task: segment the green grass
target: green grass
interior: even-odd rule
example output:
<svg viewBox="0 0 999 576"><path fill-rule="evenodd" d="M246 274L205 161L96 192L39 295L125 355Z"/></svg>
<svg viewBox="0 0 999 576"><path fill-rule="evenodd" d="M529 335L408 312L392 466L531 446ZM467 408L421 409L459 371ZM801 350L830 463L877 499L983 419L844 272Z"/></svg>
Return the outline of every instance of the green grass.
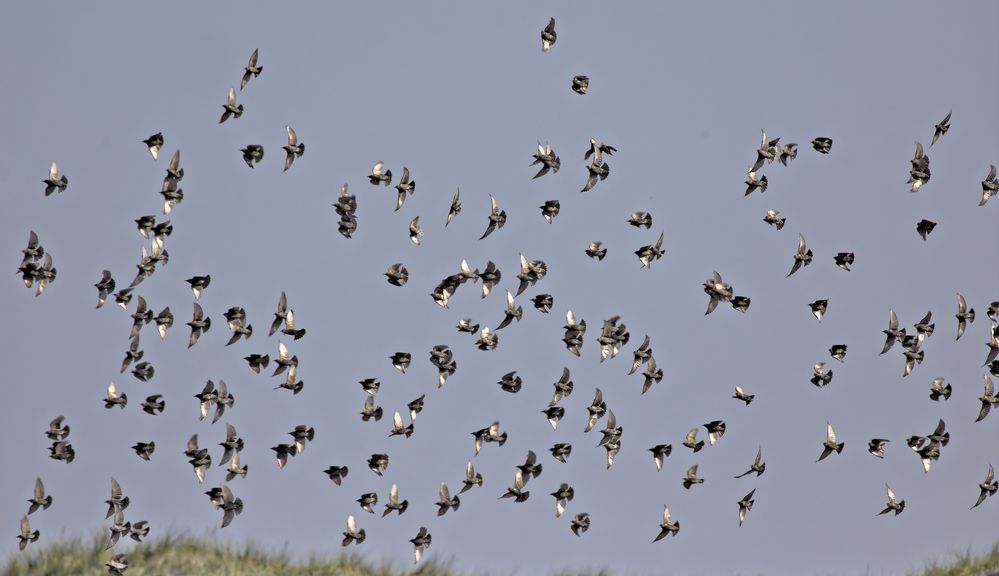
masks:
<svg viewBox="0 0 999 576"><path fill-rule="evenodd" d="M999 576L999 541L990 550L979 556L973 555L970 549L963 552L955 553L951 559L944 561L935 561L928 563L922 571L913 573L913 576Z"/></svg>
<svg viewBox="0 0 999 576"><path fill-rule="evenodd" d="M294 560L287 553L265 551L251 544L238 546L222 543L210 537L200 539L188 536L167 535L132 548L128 555L130 566L125 576L279 576L395 576L403 574L426 576L459 576L458 572L446 564L428 558L417 567L398 568L385 563L378 565L352 554L341 554L331 557L314 556L306 560ZM105 536L100 534L89 538L66 539L43 547L32 545L26 552L15 554L0 570L0 576L101 576L107 574L105 565L112 553L104 551ZM924 569L909 574L913 576L999 576L999 542L979 557L969 551L954 554L950 559L929 562ZM610 572L600 569L583 573L559 571L559 576L607 576Z"/></svg>

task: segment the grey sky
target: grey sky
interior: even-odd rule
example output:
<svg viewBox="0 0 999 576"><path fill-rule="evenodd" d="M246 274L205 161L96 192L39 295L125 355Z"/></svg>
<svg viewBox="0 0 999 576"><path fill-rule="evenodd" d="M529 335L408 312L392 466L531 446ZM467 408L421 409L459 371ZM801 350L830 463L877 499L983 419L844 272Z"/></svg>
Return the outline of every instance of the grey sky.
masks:
<svg viewBox="0 0 999 576"><path fill-rule="evenodd" d="M369 533L359 553L404 564L412 558L408 540L424 524L435 537L429 556L454 559L456 567L526 573L595 565L630 573L902 573L932 556L992 543L999 520L994 500L970 512L989 461L999 466L999 415L976 424L990 301L998 299L996 200L979 209L980 181L999 156L998 5L990 2L762 3L433 3L244 6L240 3L153 5L20 3L0 6L0 68L5 72L0 147L0 244L10 272L32 229L54 258L59 277L39 299L12 275L1 286L6 397L0 405L0 452L10 465L0 477L4 553L16 552L16 524L38 475L56 500L51 509L30 516L43 541L101 528L110 475L133 500L127 517L150 520L154 536L172 530L208 531L222 520L202 493L225 477L220 467L200 486L183 457L184 441L196 431L217 463L226 420L245 438L249 477L230 484L247 508L220 536L300 552L336 552L348 513ZM94 283L106 267L123 287L133 278L142 243L132 219L161 212L159 187L169 155L181 149L185 200L171 213L170 263L136 289L156 312L169 304L178 321L164 342L147 326L141 342L157 373L148 384L118 373L132 319L112 302L96 312ZM265 334L282 289L307 337L287 345L301 359L302 395L272 389L280 380L250 373L242 357L252 352L276 354L278 339ZM483 353L453 327L464 316L493 328L503 317L505 288L514 290L520 253L548 262L549 276L520 297L524 319L501 331L498 350ZM926 361L903 381L900 349L878 356L891 307L908 328L931 309L938 331L926 342ZM460 511L438 519L434 504L440 480L456 491L473 450L470 432L495 420L510 434L506 446L487 445L474 462L486 485L463 495ZM768 166L769 190L743 198L745 171L754 159L761 128L801 147L791 167ZM492 259L504 280L487 300L468 284L441 310L428 293L465 258L479 269ZM608 472L597 434L580 432L596 385L624 428L621 453ZM934 178L916 195L904 184L916 139L927 147L936 123L953 108L953 128L929 150ZM217 425L197 421L196 394L208 378L226 380L237 403ZM724 305L705 318L702 282L714 269L753 303L745 316ZM201 301L214 326L193 349L185 349L192 297L184 279L207 272L213 279ZM930 432L941 417L954 438L927 476L904 438ZM647 332L666 379L641 397L641 376L626 377L632 352ZM537 452L545 467L524 504L499 499L529 448ZM366 175L379 159L398 176L406 164L419 186L396 214L394 190L368 185ZM238 94L245 115L218 126L221 105L255 47L265 71ZM585 149L589 138L616 146L609 178L584 195ZM619 314L633 337L619 358L599 364L596 339L602 320ZM316 426L316 441L279 471L269 449L298 423ZM44 428L64 413L79 457L70 466L48 459ZM576 387L556 433L541 415L563 366L570 367ZM401 518L367 515L354 500L372 490L384 501L393 481L411 507ZM357 196L359 226L351 241L339 236L331 205L344 181ZM412 439L387 438L393 412L424 392L428 398ZM679 444L687 430L715 418L728 422L727 435L695 456ZM356 381L377 376L387 420L365 423L358 417L365 396ZM590 324L580 359L568 354L560 340L567 308ZM532 181L531 155L537 140L550 142L562 159L561 172ZM434 344L450 344L459 368L440 391L426 354ZM244 306L256 335L228 348L223 311ZM282 174L284 125L294 127L308 151ZM666 256L643 271L632 251L654 240L664 229ZM70 179L69 190L45 199L41 182L52 159ZM800 231L816 254L813 264L785 280ZM954 342L957 291L979 314L960 341ZM508 224L481 242L491 193L508 213ZM654 544L664 502L683 526L677 538ZM577 490L565 516L555 520L550 492L565 480ZM110 379L130 396L126 411L105 411L101 401ZM903 516L881 518L885 481L908 503ZM816 465L828 419L846 450ZM385 451L392 457L387 475L378 479L363 466L368 454ZM836 370L832 384L820 391L807 382L817 360ZM938 375L955 386L950 402L928 400L929 381ZM266 159L251 172L238 153L249 142L265 145ZM411 271L405 288L389 287L381 274L396 261ZM538 35L551 15L557 19L558 43L542 54ZM166 395L166 413L147 417L138 404L153 392ZM519 395L503 393L495 382L512 369L525 380ZM657 474L647 447L672 442L674 453ZM594 525L581 539L568 530L572 514L589 511ZM739 529L736 502L755 486L757 504ZM442 225L455 187L462 189L463 211L447 229ZM636 230L624 222L635 209L653 213L653 230ZM351 466L343 486L335 487L320 471L333 463ZM140 140L161 130L167 142L154 163ZM767 474L738 480L762 444ZM386 360L395 351L412 351L413 367L402 376ZM541 291L556 296L551 315L535 312L528 299ZM686 492L680 478L695 461L707 482ZM568 464L557 463L546 450L556 441L574 444ZM406 225L418 214L426 234L422 247L409 243ZM158 444L151 463L139 460L128 447L140 440ZM865 452L871 437L891 438L884 462ZM536 207L557 197L562 213L548 226ZM842 250L857 253L853 272L836 269L831 257ZM768 209L780 210L788 225L779 233L760 221ZM834 139L832 154L823 157L807 145L817 135ZM603 240L607 259L593 262L582 253L590 241ZM590 92L581 97L568 89L573 74L590 76ZM829 313L819 325L806 303L828 297ZM730 398L736 383L758 396L749 408ZM922 217L939 223L925 243L913 229ZM833 343L850 345L842 366L827 355Z"/></svg>

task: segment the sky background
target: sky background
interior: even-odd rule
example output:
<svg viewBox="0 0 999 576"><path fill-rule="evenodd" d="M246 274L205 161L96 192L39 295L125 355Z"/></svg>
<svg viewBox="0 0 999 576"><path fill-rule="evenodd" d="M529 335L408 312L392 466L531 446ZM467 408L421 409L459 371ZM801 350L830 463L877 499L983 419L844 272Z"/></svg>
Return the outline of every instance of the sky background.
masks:
<svg viewBox="0 0 999 576"><path fill-rule="evenodd" d="M527 574L592 565L625 574L900 574L953 551L991 546L999 523L999 501L969 511L989 463L999 464L999 415L977 423L990 302L999 298L997 202L977 207L989 163L999 163L999 4L988 2L767 3L540 2L521 5L455 2L246 5L242 3L90 4L35 2L0 6L0 63L5 85L0 122L0 246L11 277L0 285L5 396L0 406L0 452L9 464L0 478L1 555L16 554L17 523L39 475L56 503L29 518L46 542L101 529L112 475L132 499L126 518L150 521L154 537L174 530L302 553L336 553L348 513L368 532L359 554L408 567L418 526L427 526L435 538L428 554L464 569ZM136 289L156 312L169 305L177 320L164 342L148 326L141 345L157 373L147 384L118 372L132 319L113 302L96 311L94 282L109 268L121 288L133 278L143 242L132 220L162 211L159 189L169 157L180 148L185 199L171 214L170 261ZM227 421L243 436L249 475L229 484L246 509L225 531L203 492L225 478L217 466L200 486L181 452L193 432L218 463ZM484 353L454 327L461 317L494 328L503 318L505 289L516 290L519 253L548 263L548 277L518 298L525 317L501 331L498 349ZM900 346L879 356L890 307L907 328L932 309L937 332L925 343L926 361L903 380ZM496 420L510 434L506 446L487 445L474 461L485 486L462 495L462 509L438 519L435 504L441 480L457 491L474 450L470 433ZM479 269L494 260L504 277L489 299L467 284L441 309L428 293L464 259ZM761 130L800 147L792 165L765 167L770 189L742 196ZM276 352L279 339L300 359L301 395L271 389L284 380L250 372L242 356ZM624 429L621 453L608 471L598 433L581 433L597 385ZM32 229L59 269L57 279L39 299L14 274ZM915 140L928 146L934 127L953 108L952 129L928 151L934 177L917 195L905 183ZM196 394L208 379L222 378L237 400L219 423L199 422ZM953 439L927 475L904 438L929 433L942 417ZM724 304L707 317L702 282L715 270L753 305L743 316ZM585 151L590 137L617 147L609 178L584 195ZM185 278L212 274L201 303L214 325L194 348L186 349L192 297ZM665 378L642 397L640 375L627 376L632 351L647 333ZM418 189L396 213L394 189L370 186L365 176L379 159L398 177L407 165ZM499 499L530 448L545 466L524 504ZM618 314L632 337L618 358L600 364L596 338L602 321ZM264 70L237 96L246 113L219 126L221 107L255 47ZM279 471L269 450L299 423L316 427L307 450ZM48 459L47 422L64 413L78 458L70 465ZM266 335L281 290L308 336L298 342ZM344 181L357 197L358 230L350 241L338 234L333 204ZM695 456L680 444L686 431L716 418L727 421L727 435ZM564 365L576 386L556 432L542 414ZM387 438L393 412L426 393L412 439ZM361 378L380 378L385 420L361 422ZM589 324L580 359L566 351L560 339L567 308ZM230 347L222 313L233 305L245 307L255 335ZM538 141L550 142L562 161L561 172L532 180L531 156ZM427 352L436 344L450 345L459 368L440 391ZM633 251L665 231L665 256L643 271ZM282 174L286 124L295 128L307 152ZM814 263L786 280L800 231L815 253ZM42 182L53 159L70 181L67 191L45 198ZM507 212L508 224L482 241L491 193ZM665 503L682 526L679 536L652 545ZM411 505L405 516L380 518L392 482ZM955 343L957 291L979 315ZM828 420L846 449L816 465ZM900 517L881 517L887 481L908 506ZM126 410L105 410L102 401L110 379L130 398ZM559 520L550 495L564 481L577 495ZM930 402L929 383L940 375L955 387L949 402ZM807 382L818 360L836 371L831 385L819 390ZM264 162L250 171L238 151L250 142L265 146ZM406 287L390 287L382 274L395 261L410 269ZM540 50L540 31L554 15L559 39L547 55ZM391 455L384 478L368 472L364 460L375 451ZM763 477L732 478L748 468L760 445L768 468ZM511 396L495 383L513 369L525 380L522 392ZM647 447L672 442L673 454L657 473ZM167 411L152 418L139 405L154 392L165 395ZM740 529L736 502L755 487L757 503ZM574 513L591 514L592 529L578 539L568 528ZM141 140L161 130L167 142L154 163ZM379 494L378 516L363 513L354 500L369 490ZM625 220L636 209L653 213L652 230L631 228ZM403 376L387 360L395 351L411 351L414 364ZM321 471L331 464L351 467L343 486L335 487ZM456 186L462 190L463 212L445 229L445 217ZM537 208L548 199L561 200L561 214L548 226ZM547 451L555 441L574 445L568 464L557 463ZM553 313L542 316L529 301L537 293L554 294ZM158 445L151 462L141 461L128 447L152 439ZM694 462L706 483L687 492L680 479ZM408 222L418 215L426 233L421 247L408 241ZM872 437L891 438L884 461L865 451ZM832 154L820 156L807 143L819 135L833 138ZM778 209L788 222L780 232L761 221L768 209ZM835 268L833 254L856 252L853 272ZM818 324L806 304L824 297L831 303ZM925 243L914 230L923 217L939 223ZM757 396L748 408L730 397L736 384ZM609 252L601 263L582 252L598 239ZM844 364L833 361L826 350L838 342L850 347ZM585 97L569 90L577 73L591 78Z"/></svg>

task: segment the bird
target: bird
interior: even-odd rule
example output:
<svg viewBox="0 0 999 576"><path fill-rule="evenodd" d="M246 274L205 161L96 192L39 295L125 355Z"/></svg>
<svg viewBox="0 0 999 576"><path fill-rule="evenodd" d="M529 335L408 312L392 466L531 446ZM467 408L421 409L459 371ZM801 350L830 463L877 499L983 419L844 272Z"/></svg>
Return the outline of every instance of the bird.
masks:
<svg viewBox="0 0 999 576"><path fill-rule="evenodd" d="M928 157L923 151L922 145L917 141L915 144L915 151L913 159L909 161L911 165L910 174L907 183L911 184L910 192L917 193L923 185L929 181L931 174L929 167L930 161Z"/></svg>
<svg viewBox="0 0 999 576"><path fill-rule="evenodd" d="M650 230L652 223L652 215L646 212L636 211L631 214L627 222L631 225L637 228L643 227Z"/></svg>
<svg viewBox="0 0 999 576"><path fill-rule="evenodd" d="M416 536L409 541L414 545L414 564L419 563L423 553L426 549L430 547L432 541L432 537L425 527L421 526Z"/></svg>
<svg viewBox="0 0 999 576"><path fill-rule="evenodd" d="M578 94L583 95L587 93L589 85L589 77L584 75L577 75L573 76L571 84L571 89Z"/></svg>
<svg viewBox="0 0 999 576"><path fill-rule="evenodd" d="M756 395L746 394L742 387L735 385L735 392L732 398L743 401L747 407L751 402L752 402Z"/></svg>
<svg viewBox="0 0 999 576"><path fill-rule="evenodd" d="M372 417L376 421L380 421L383 414L383 407L375 407L374 402L374 395L368 395L365 400L362 412L360 414L363 421L368 422Z"/></svg>
<svg viewBox="0 0 999 576"><path fill-rule="evenodd" d="M552 17L546 27L541 31L542 48L543 52L548 52L551 47L553 46L556 41L557 35L555 29L555 19Z"/></svg>
<svg viewBox="0 0 999 576"><path fill-rule="evenodd" d="M234 88L230 87L227 98L226 104L223 105L224 111L219 121L220 124L223 123L231 117L240 118L244 110L243 104L237 104L236 94Z"/></svg>
<svg viewBox="0 0 999 576"><path fill-rule="evenodd" d="M160 150L164 144L164 138L162 132L159 132L142 141L147 147L154 161L158 159L158 155Z"/></svg>
<svg viewBox="0 0 999 576"><path fill-rule="evenodd" d="M414 244L419 245L421 244L421 239L424 234L423 230L419 223L419 216L414 217L409 224L409 235L410 239Z"/></svg>
<svg viewBox="0 0 999 576"><path fill-rule="evenodd" d="M758 450L754 461L750 468L744 473L734 477L735 478L741 478L751 473L755 472L757 476L761 476L764 473L766 466L765 462L761 462L762 448L758 446Z"/></svg>
<svg viewBox="0 0 999 576"><path fill-rule="evenodd" d="M465 478L463 481L463 487L459 493L463 493L477 486L481 487L483 482L483 478L481 473L476 472L470 459L466 466L466 471ZM446 495L446 487L442 482L443 495ZM458 506L454 505L451 507L456 510ZM440 511L439 514L443 514Z"/></svg>
<svg viewBox="0 0 999 576"><path fill-rule="evenodd" d="M886 484L887 497L888 499L886 506L878 515L883 515L893 511L896 517L905 509L905 500L898 501L892 489Z"/></svg>
<svg viewBox="0 0 999 576"><path fill-rule="evenodd" d="M781 230L785 224L786 218L779 217L780 212L776 210L768 210L763 220L765 222L778 230Z"/></svg>
<svg viewBox="0 0 999 576"><path fill-rule="evenodd" d="M412 196L415 192L416 181L410 181L410 173L408 168L404 166L402 176L396 187L397 193L396 212L403 206L407 193Z"/></svg>
<svg viewBox="0 0 999 576"><path fill-rule="evenodd" d="M559 156L555 154L549 142L542 146L539 141L537 144L537 152L532 156L534 160L531 165L543 164L533 178L534 179L538 178L550 172L554 174L558 172L560 168L560 160Z"/></svg>
<svg viewBox="0 0 999 576"><path fill-rule="evenodd" d="M105 501L108 506L108 510L105 519L111 518L117 509L122 511L128 508L130 501L128 497L123 495L122 489L117 481L112 476L111 481L111 495L110 499Z"/></svg>
<svg viewBox="0 0 999 576"><path fill-rule="evenodd" d="M713 271L713 277L705 280L703 284L705 293L709 296L709 302L704 315L707 315L713 312L719 302L728 302L732 300L733 296L733 291L732 286L724 282L718 271Z"/></svg>
<svg viewBox="0 0 999 576"><path fill-rule="evenodd" d="M41 508L46 511L51 506L53 499L51 495L46 495L44 486L41 479L37 477L32 498L28 500L30 504L27 514L29 515Z"/></svg>
<svg viewBox="0 0 999 576"><path fill-rule="evenodd" d="M300 157L304 154L305 148L305 144L299 142L296 132L290 126L286 126L287 138L287 144L283 148L286 153L286 157L284 167L284 171L287 171L292 165L296 157Z"/></svg>
<svg viewBox="0 0 999 576"><path fill-rule="evenodd" d="M532 302L537 310L542 313L546 314L550 312L551 308L554 304L554 300L552 294L537 294L532 298Z"/></svg>
<svg viewBox="0 0 999 576"><path fill-rule="evenodd" d="M362 510L374 514L374 507L378 501L378 497L376 493L372 492L362 494L357 500Z"/></svg>
<svg viewBox="0 0 999 576"><path fill-rule="evenodd" d="M818 152L824 154L829 154L833 143L832 139L825 137L817 137L811 141L813 148Z"/></svg>
<svg viewBox="0 0 999 576"><path fill-rule="evenodd" d="M174 317L168 306L163 309L154 318L156 325L157 333L161 336L161 340L165 339L167 332L174 322Z"/></svg>
<svg viewBox="0 0 999 576"><path fill-rule="evenodd" d="M869 453L878 458L884 458L885 448L889 440L885 439L876 438L869 440L868 449Z"/></svg>
<svg viewBox="0 0 999 576"><path fill-rule="evenodd" d="M771 164L780 154L778 147L780 139L779 137L772 140L768 139L765 131L761 129L762 135L762 139L757 151L757 159L750 169L750 173L757 172L763 166L764 162Z"/></svg>
<svg viewBox="0 0 999 576"><path fill-rule="evenodd" d="M491 210L489 215L487 228L479 239L480 240L485 238L498 228L502 228L506 221L507 216L505 210L500 210L494 197L490 195Z"/></svg>
<svg viewBox="0 0 999 576"><path fill-rule="evenodd" d="M562 463L567 463L567 458L571 455L572 449L571 444L565 443L555 443L549 450L555 459Z"/></svg>
<svg viewBox="0 0 999 576"><path fill-rule="evenodd" d="M403 286L408 282L409 276L408 270L400 263L396 263L389 266L385 275L389 284L399 287Z"/></svg>
<svg viewBox="0 0 999 576"><path fill-rule="evenodd" d="M254 168L254 164L261 162L264 157L264 149L262 145L256 144L248 144L245 148L241 149L243 160L251 169Z"/></svg>
<svg viewBox="0 0 999 576"><path fill-rule="evenodd" d="M406 369L408 368L411 362L411 354L408 352L394 352L389 358L393 366L402 373L405 374Z"/></svg>
<svg viewBox="0 0 999 576"><path fill-rule="evenodd" d="M148 461L155 450L155 442L152 441L148 442L138 442L130 448L142 459Z"/></svg>
<svg viewBox="0 0 999 576"><path fill-rule="evenodd" d="M925 242L927 236L932 232L936 225L936 223L926 219L921 219L916 225L916 231Z"/></svg>
<svg viewBox="0 0 999 576"><path fill-rule="evenodd" d="M820 323L822 318L826 312L828 307L828 299L820 299L808 304L813 314Z"/></svg>
<svg viewBox="0 0 999 576"><path fill-rule="evenodd" d="M226 346L233 344L242 337L248 340L252 336L253 328L251 324L247 323L245 309L238 306L232 306L224 315L232 335Z"/></svg>
<svg viewBox="0 0 999 576"><path fill-rule="evenodd" d="M227 527L237 515L241 513L243 509L243 503L241 499L235 496L230 489L225 483L221 483L219 487L221 492L220 504L219 506L223 511L223 518L221 528Z"/></svg>
<svg viewBox="0 0 999 576"><path fill-rule="evenodd" d="M539 207L543 217L549 224L552 224L555 217L559 214L560 208L560 202L557 200L549 200Z"/></svg>
<svg viewBox="0 0 999 576"><path fill-rule="evenodd" d="M202 307L197 302L193 302L193 320L187 323L191 330L189 341L188 348L194 346L202 334L210 329L211 323L211 319L205 316Z"/></svg>
<svg viewBox="0 0 999 576"><path fill-rule="evenodd" d="M660 233L660 234L655 244L644 246L635 251L636 256L638 256L643 268L650 268L653 261L661 259L662 255L663 255L662 244L664 237L664 231Z"/></svg>
<svg viewBox="0 0 999 576"><path fill-rule="evenodd" d="M834 255L834 260L837 266L843 270L850 271L850 267L854 262L855 257L853 252L841 252Z"/></svg>
<svg viewBox="0 0 999 576"><path fill-rule="evenodd" d="M455 216L461 212L460 192L460 188L456 188L456 192L454 193L446 220L445 227L450 224L454 216Z"/></svg>
<svg viewBox="0 0 999 576"><path fill-rule="evenodd" d="M109 576L124 576L124 573L129 566L128 560L126 554L122 553L118 553L113 555L105 565L108 568Z"/></svg>
<svg viewBox="0 0 999 576"><path fill-rule="evenodd" d="M240 90L242 91L248 83L251 77L258 77L262 71L262 66L258 66L257 62L258 60L258 49L255 49L250 57L247 65L244 69L244 73L242 77Z"/></svg>
<svg viewBox="0 0 999 576"><path fill-rule="evenodd" d="M958 311L955 317L958 321L957 335L956 340L959 340L964 333L968 323L973 323L975 319L975 312L973 308L968 309L965 298L958 292Z"/></svg>
<svg viewBox="0 0 999 576"><path fill-rule="evenodd" d="M723 436L726 430L726 423L720 420L715 420L703 425L706 429L708 433L710 445L714 446L719 438Z"/></svg>
<svg viewBox="0 0 999 576"><path fill-rule="evenodd" d="M829 384L833 377L833 369L823 372L825 364L824 362L818 362L813 365L813 375L810 380L813 385L820 388Z"/></svg>
<svg viewBox="0 0 999 576"><path fill-rule="evenodd" d="M268 354L257 354L253 353L243 358L255 373L259 374L262 369L266 369L270 361L270 358Z"/></svg>
<svg viewBox="0 0 999 576"><path fill-rule="evenodd" d="M127 404L127 395L123 393L119 394L115 384L112 380L107 388L105 403L105 408L110 409L117 405L119 408L124 409Z"/></svg>
<svg viewBox="0 0 999 576"><path fill-rule="evenodd" d="M831 357L843 363L847 350L847 344L835 344L830 347L829 352Z"/></svg>
<svg viewBox="0 0 999 576"><path fill-rule="evenodd" d="M348 546L352 542L356 544L363 542L366 535L363 527L358 531L357 523L354 519L354 515L352 514L347 517L347 530L344 531L341 546Z"/></svg>
<svg viewBox="0 0 999 576"><path fill-rule="evenodd" d="M999 180L997 180L996 169L996 165L990 165L990 169L985 179L981 182L982 188L982 194L979 207L984 206L992 196L999 194Z"/></svg>
<svg viewBox="0 0 999 576"><path fill-rule="evenodd" d="M699 428L700 427L693 427L686 435L682 444L691 449L695 453L701 450L704 445L704 441L697 441L696 438Z"/></svg>
<svg viewBox="0 0 999 576"><path fill-rule="evenodd" d="M979 414L975 422L982 421L988 415L992 405L996 405L999 404L999 397L996 396L994 389L994 385L988 373L983 375L984 381L983 395L979 399L981 403L981 406Z"/></svg>
<svg viewBox="0 0 999 576"><path fill-rule="evenodd" d="M205 275L201 276L194 276L186 280L186 281L190 286L196 301L200 300L203 292L211 283L211 275Z"/></svg>
<svg viewBox="0 0 999 576"><path fill-rule="evenodd" d="M952 114L952 110L948 112L948 113L941 122L935 125L934 130L934 134L932 138L930 146L932 146L942 135L946 134L950 127L950 121Z"/></svg>
<svg viewBox="0 0 999 576"><path fill-rule="evenodd" d="M106 302L108 295L114 292L116 284L109 270L103 270L101 279L93 285L98 289L98 302L96 308L101 308Z"/></svg>
<svg viewBox="0 0 999 576"><path fill-rule="evenodd" d="M527 500L530 495L530 491L523 490L525 484L525 480L522 471L518 468L516 471L513 485L506 490L506 492L499 498L514 498L516 502L521 503Z"/></svg>
<svg viewBox="0 0 999 576"><path fill-rule="evenodd" d="M289 457L297 456L297 450L295 444L279 443L270 449L275 452L276 461L279 469L283 469L286 465Z"/></svg>
<svg viewBox="0 0 999 576"><path fill-rule="evenodd" d="M741 527L745 519L746 515L752 508L755 501L753 497L756 489L753 489L738 502L739 508L739 526Z"/></svg>
<svg viewBox="0 0 999 576"><path fill-rule="evenodd" d="M377 161L371 168L371 173L368 177L371 184L374 185L383 184L387 187L391 184L392 176L391 170L383 170L385 164L381 161Z"/></svg>
<svg viewBox="0 0 999 576"><path fill-rule="evenodd" d="M524 255L520 253L520 272L517 276L519 283L518 289L515 296L519 296L527 287L533 286L547 275L547 266L545 262L541 260L532 260L528 261Z"/></svg>
<svg viewBox="0 0 999 576"><path fill-rule="evenodd" d="M523 310L521 306L518 306L512 293L508 289L507 294L507 307L505 313L504 318L495 330L499 330L509 325L514 320L520 322L523 314Z"/></svg>
<svg viewBox="0 0 999 576"><path fill-rule="evenodd" d="M20 521L20 534L18 535L19 545L19 550L23 551L29 543L36 542L40 536L40 532L37 530L32 530L27 515L23 515Z"/></svg>
<svg viewBox="0 0 999 576"><path fill-rule="evenodd" d="M389 458L387 454L382 454L376 453L371 455L367 461L368 466L371 471L378 476L381 476L387 468L389 463Z"/></svg>
<svg viewBox="0 0 999 576"><path fill-rule="evenodd" d="M230 482L238 476L245 478L248 471L248 465L240 465L240 451L233 452L232 458L229 462L229 466L226 475L226 481Z"/></svg>
<svg viewBox="0 0 999 576"><path fill-rule="evenodd" d="M797 143L786 143L779 153L778 158L782 165L787 166L789 162L795 159L797 155Z"/></svg>
<svg viewBox="0 0 999 576"><path fill-rule="evenodd" d="M556 518L560 517L564 512L568 502L572 500L574 496L574 489L566 483L562 482L559 487L560 488L549 494L556 499Z"/></svg>
<svg viewBox="0 0 999 576"><path fill-rule="evenodd" d="M525 484L532 478L537 478L543 472L543 465L537 462L537 458L533 450L529 450L524 463L516 467L523 475L523 483Z"/></svg>
<svg viewBox="0 0 999 576"><path fill-rule="evenodd" d="M948 400L952 392L952 386L949 384L944 385L944 378L938 377L932 380L930 391L930 399L934 401L939 401L941 397L945 400Z"/></svg>
<svg viewBox="0 0 999 576"><path fill-rule="evenodd" d="M599 261L602 261L606 255L608 249L604 248L601 248L602 244L603 243L599 241L595 241L590 243L588 247L585 251L586 255L590 257Z"/></svg>
<svg viewBox="0 0 999 576"><path fill-rule="evenodd" d="M682 483L685 489L689 490L692 485L697 484L702 484L705 479L697 477L698 464L693 464L687 471L683 479Z"/></svg>
<svg viewBox="0 0 999 576"><path fill-rule="evenodd" d="M991 463L989 463L987 475L984 481L979 484L980 492L979 496L976 502L972 507L972 509L982 504L988 496L989 497L999 491L999 482L996 481L993 467Z"/></svg>
<svg viewBox="0 0 999 576"><path fill-rule="evenodd" d="M576 536L580 536L588 530L590 526L590 518L589 514L585 512L576 514L570 524L570 528Z"/></svg>
<svg viewBox="0 0 999 576"><path fill-rule="evenodd" d="M836 443L836 436L832 426L827 421L827 426L826 439L823 444L823 450L817 462L823 460L834 451L839 455L842 451L846 443Z"/></svg>
<svg viewBox="0 0 999 576"><path fill-rule="evenodd" d="M601 152L599 148L593 154L593 158L590 164L587 165L588 177L581 192L587 192L593 188L599 181L603 181L608 177L610 169L608 164L602 160Z"/></svg>
<svg viewBox="0 0 999 576"><path fill-rule="evenodd" d="M788 277L798 271L798 269L811 263L813 254L811 250L807 248L803 234L799 233L799 240L798 247L794 256L793 266L787 276Z"/></svg>
<svg viewBox="0 0 999 576"><path fill-rule="evenodd" d="M348 467L344 466L330 466L323 472L338 486L340 486L343 479L348 475L349 471Z"/></svg>
<svg viewBox="0 0 999 576"><path fill-rule="evenodd" d="M315 432L314 428L309 426L299 424L301 425L296 425L292 431L288 433L294 439L294 443L297 453L303 453L306 447L306 442L311 442L314 438Z"/></svg>
<svg viewBox="0 0 999 576"><path fill-rule="evenodd" d="M905 339L905 329L899 329L897 316L893 309L890 309L889 316L889 324L888 328L882 332L886 335L886 341L883 347L881 354L886 353L894 344L898 340Z"/></svg>
<svg viewBox="0 0 999 576"><path fill-rule="evenodd" d="M485 428L472 432L474 439L475 454L477 455L481 449L483 443L490 442L495 442L502 446L504 445L508 437L507 432L499 433L499 422L493 422L491 425Z"/></svg>
<svg viewBox="0 0 999 576"><path fill-rule="evenodd" d="M46 184L45 192L45 196L48 197L55 191L60 193L66 190L68 186L68 179L64 174L60 175L55 160L51 164L48 177L42 182Z"/></svg>
<svg viewBox="0 0 999 576"><path fill-rule="evenodd" d="M653 542L659 541L665 537L671 535L676 536L680 528L680 523L677 521L673 521L670 514L668 506L664 506L662 523L660 525L661 530Z"/></svg>
<svg viewBox="0 0 999 576"><path fill-rule="evenodd" d="M393 427L390 436L403 435L407 438L413 435L414 425L412 421L408 425L404 425L401 415L397 410L393 417Z"/></svg>
<svg viewBox="0 0 999 576"><path fill-rule="evenodd" d="M658 444L647 450L652 453L655 466L656 466L657 471L661 471L665 458L671 455L672 449L672 445L667 443L665 444Z"/></svg>
<svg viewBox="0 0 999 576"><path fill-rule="evenodd" d="M110 534L105 550L111 549L118 541L122 534L129 534L131 531L131 523L124 520L123 512L122 508L115 507L112 514L113 518L112 524L110 527Z"/></svg>
<svg viewBox="0 0 999 576"><path fill-rule="evenodd" d="M437 493L438 498L437 503L437 516L443 516L448 510L452 510L456 512L461 505L461 500L457 494L451 497L451 493L447 488L447 484L441 481L441 486ZM463 487L462 492L468 489ZM467 465L472 466L471 461ZM480 485L481 483L481 474L480 476Z"/></svg>
<svg viewBox="0 0 999 576"><path fill-rule="evenodd" d="M70 430L69 426L63 424L65 418L63 415L59 415L50 422L48 430L45 433L46 437L52 440L61 440L69 436Z"/></svg>
<svg viewBox="0 0 999 576"><path fill-rule="evenodd" d="M560 406L550 406L542 411L546 416L551 427L556 431L558 422L564 415L564 408Z"/></svg>
<svg viewBox="0 0 999 576"><path fill-rule="evenodd" d="M747 188L744 196L747 196L756 190L759 189L761 193L767 192L768 184L768 178L764 175L758 177L755 171L747 171L747 177L744 183L746 184Z"/></svg>

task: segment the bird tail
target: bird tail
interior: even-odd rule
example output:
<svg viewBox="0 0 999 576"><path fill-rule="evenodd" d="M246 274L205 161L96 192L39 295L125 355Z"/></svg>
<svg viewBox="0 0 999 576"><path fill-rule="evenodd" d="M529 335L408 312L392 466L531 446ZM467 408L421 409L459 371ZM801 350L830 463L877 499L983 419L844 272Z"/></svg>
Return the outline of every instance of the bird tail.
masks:
<svg viewBox="0 0 999 576"><path fill-rule="evenodd" d="M836 448L837 455L838 453L839 455L842 451L845 445L845 443L839 443Z"/></svg>

